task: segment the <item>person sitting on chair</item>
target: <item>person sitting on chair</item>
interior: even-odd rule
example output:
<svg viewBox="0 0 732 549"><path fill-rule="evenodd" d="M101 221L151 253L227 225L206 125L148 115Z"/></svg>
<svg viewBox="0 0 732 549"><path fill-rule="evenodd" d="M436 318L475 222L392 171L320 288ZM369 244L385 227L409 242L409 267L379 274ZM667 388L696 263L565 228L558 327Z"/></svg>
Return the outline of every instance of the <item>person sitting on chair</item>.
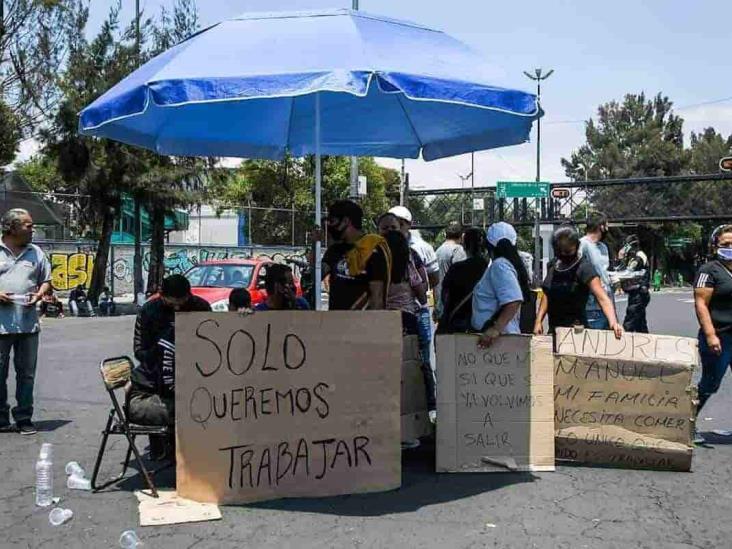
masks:
<svg viewBox="0 0 732 549"><path fill-rule="evenodd" d="M172 275L163 280L160 295L155 296L145 303L137 315L134 336L134 354L139 363L132 371L128 399L128 417L131 423L143 425L173 425L175 418L174 406L175 356L175 312L211 311L209 303L201 298L192 295L189 281L183 275ZM151 455L157 459L167 457L172 450L172 443L167 447L156 437L151 437Z"/></svg>
<svg viewBox="0 0 732 549"><path fill-rule="evenodd" d="M102 292L99 297L99 311L102 316L113 316L116 311L116 305L114 301L114 297L110 291L109 287L105 286Z"/></svg>

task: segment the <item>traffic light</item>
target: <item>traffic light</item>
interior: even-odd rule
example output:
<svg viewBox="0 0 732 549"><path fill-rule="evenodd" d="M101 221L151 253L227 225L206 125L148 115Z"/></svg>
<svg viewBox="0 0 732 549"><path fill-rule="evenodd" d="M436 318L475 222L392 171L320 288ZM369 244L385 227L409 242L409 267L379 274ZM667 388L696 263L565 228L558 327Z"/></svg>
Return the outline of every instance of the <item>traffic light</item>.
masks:
<svg viewBox="0 0 732 549"><path fill-rule="evenodd" d="M570 195L570 189L566 188L555 188L551 190L551 194L552 198L557 199L564 199L569 197Z"/></svg>
<svg viewBox="0 0 732 549"><path fill-rule="evenodd" d="M732 171L732 157L725 157L720 160L719 165L720 169L723 171Z"/></svg>

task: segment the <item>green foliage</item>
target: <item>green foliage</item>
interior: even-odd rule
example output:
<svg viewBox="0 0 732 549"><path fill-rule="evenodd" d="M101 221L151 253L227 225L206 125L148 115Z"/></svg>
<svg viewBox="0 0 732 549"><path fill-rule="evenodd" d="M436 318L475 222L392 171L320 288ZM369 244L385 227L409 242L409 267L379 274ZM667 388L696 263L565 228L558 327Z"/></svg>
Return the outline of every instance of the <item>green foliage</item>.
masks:
<svg viewBox="0 0 732 549"><path fill-rule="evenodd" d="M17 152L19 143L21 136L20 120L10 108L0 99L0 168L12 162Z"/></svg>
<svg viewBox="0 0 732 549"><path fill-rule="evenodd" d="M60 177L57 171L55 162L47 156L36 154L28 160L17 164L16 169L33 190L39 192L56 192L60 182Z"/></svg>

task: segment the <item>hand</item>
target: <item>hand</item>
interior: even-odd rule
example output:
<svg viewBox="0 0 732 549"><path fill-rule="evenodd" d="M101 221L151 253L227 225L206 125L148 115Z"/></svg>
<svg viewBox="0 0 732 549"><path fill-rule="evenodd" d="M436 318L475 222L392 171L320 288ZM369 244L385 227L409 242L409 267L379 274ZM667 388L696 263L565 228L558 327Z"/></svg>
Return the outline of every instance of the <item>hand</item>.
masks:
<svg viewBox="0 0 732 549"><path fill-rule="evenodd" d="M533 334L536 335L543 335L544 332L543 327L543 323L539 322L538 322L534 324Z"/></svg>
<svg viewBox="0 0 732 549"><path fill-rule="evenodd" d="M488 328L480 337L477 344L479 348L487 348L491 346L494 342L500 335L500 333L497 329L493 328Z"/></svg>
<svg viewBox="0 0 732 549"><path fill-rule="evenodd" d="M238 314L242 317L247 317L254 314L256 312L252 309L250 308L246 308L238 311Z"/></svg>
<svg viewBox="0 0 732 549"><path fill-rule="evenodd" d="M621 339L623 334L623 329L621 325L617 323L616 323L611 326L611 328L614 333L616 339Z"/></svg>
<svg viewBox="0 0 732 549"><path fill-rule="evenodd" d="M712 334L706 337L707 345L711 352L717 355L721 355L722 350L721 346L721 342L719 338L716 334Z"/></svg>
<svg viewBox="0 0 732 549"><path fill-rule="evenodd" d="M35 306L37 302L43 297L39 294L37 294L33 293L35 294L30 294L29 299L27 306L30 307Z"/></svg>
<svg viewBox="0 0 732 549"><path fill-rule="evenodd" d="M9 294L5 292L0 292L0 303L13 303Z"/></svg>

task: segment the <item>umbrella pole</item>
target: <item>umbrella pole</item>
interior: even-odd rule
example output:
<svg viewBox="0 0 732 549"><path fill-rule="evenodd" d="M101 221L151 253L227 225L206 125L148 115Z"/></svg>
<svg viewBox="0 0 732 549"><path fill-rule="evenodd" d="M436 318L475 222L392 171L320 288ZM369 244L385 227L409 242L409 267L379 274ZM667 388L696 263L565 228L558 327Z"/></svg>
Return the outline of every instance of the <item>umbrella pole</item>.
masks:
<svg viewBox="0 0 732 549"><path fill-rule="evenodd" d="M321 200L321 165L320 144L321 138L320 115L320 96L316 91L315 96L315 226L320 227L322 217L321 212L322 207ZM315 310L322 310L322 304L321 292L322 288L321 240L315 241L314 260L315 265L314 288L314 292ZM325 237L325 230L322 235Z"/></svg>

